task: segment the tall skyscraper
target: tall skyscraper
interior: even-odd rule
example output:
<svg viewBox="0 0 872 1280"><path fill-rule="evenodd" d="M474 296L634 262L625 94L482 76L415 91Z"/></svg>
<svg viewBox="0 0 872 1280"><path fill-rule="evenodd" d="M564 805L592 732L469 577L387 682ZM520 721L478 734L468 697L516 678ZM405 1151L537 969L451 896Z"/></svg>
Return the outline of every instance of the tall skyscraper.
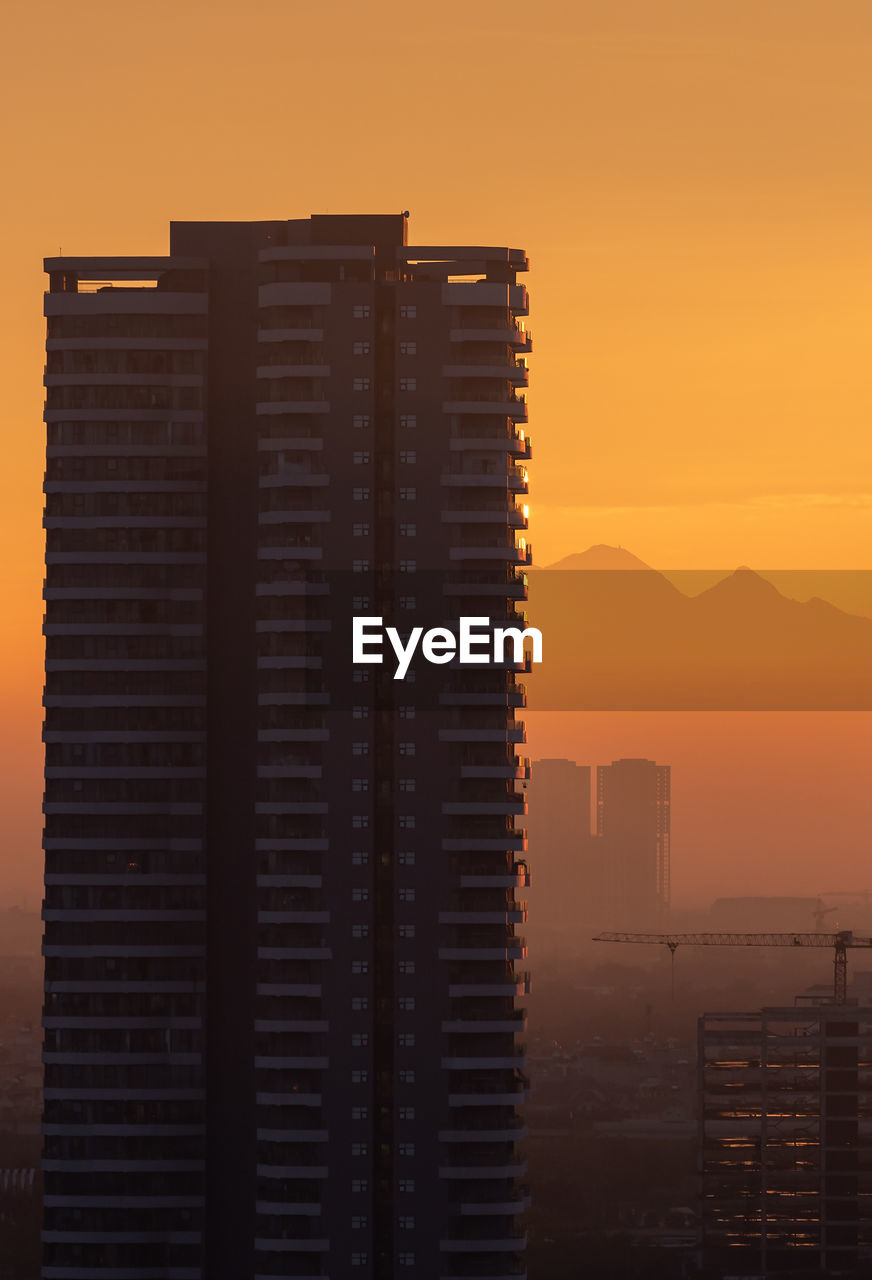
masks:
<svg viewBox="0 0 872 1280"><path fill-rule="evenodd" d="M531 856L536 867L536 881L533 900L534 909L532 938L534 954L555 950L565 957L568 949L586 938L585 926L598 919L599 887L592 874L591 805L591 768L568 759L552 758L535 761L527 793L529 810L527 825Z"/></svg>
<svg viewBox="0 0 872 1280"><path fill-rule="evenodd" d="M656 922L670 904L670 766L643 759L621 759L597 768L597 835L602 841L600 857L605 877L607 909L613 918L612 928Z"/></svg>
<svg viewBox="0 0 872 1280"><path fill-rule="evenodd" d="M49 258L47 365L45 1231L44 1276L67 1280L250 1280L268 1277L517 1277L524 1274L523 1049L521 1045L525 906L515 891L527 883L521 760L522 664L417 666L406 680L351 660L351 615L379 616L403 632L469 615L518 620L526 594L526 405L524 252L500 247L408 247L406 215L172 225L170 257Z"/></svg>

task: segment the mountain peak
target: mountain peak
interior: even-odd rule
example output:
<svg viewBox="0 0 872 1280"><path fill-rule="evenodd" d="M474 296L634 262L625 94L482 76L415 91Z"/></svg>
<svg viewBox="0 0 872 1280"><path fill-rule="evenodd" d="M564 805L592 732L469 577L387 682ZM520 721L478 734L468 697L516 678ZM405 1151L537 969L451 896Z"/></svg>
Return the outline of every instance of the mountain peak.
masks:
<svg viewBox="0 0 872 1280"><path fill-rule="evenodd" d="M626 549L620 546L616 547L605 544L594 544L583 552L569 555L548 566L549 569L574 570L645 570L653 572L650 566Z"/></svg>

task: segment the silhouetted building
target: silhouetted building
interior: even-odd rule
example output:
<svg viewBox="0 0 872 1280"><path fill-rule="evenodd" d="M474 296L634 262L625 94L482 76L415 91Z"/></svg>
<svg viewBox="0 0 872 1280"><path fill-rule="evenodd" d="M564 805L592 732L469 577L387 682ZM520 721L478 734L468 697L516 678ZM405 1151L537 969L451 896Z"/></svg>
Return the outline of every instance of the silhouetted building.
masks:
<svg viewBox="0 0 872 1280"><path fill-rule="evenodd" d="M599 853L605 881L605 910L611 922L609 928L655 922L670 906L670 767L645 759L621 759L597 768L597 835L601 843Z"/></svg>
<svg viewBox="0 0 872 1280"><path fill-rule="evenodd" d="M406 631L428 611L441 624L462 614L516 620L525 592L526 405L524 252L498 247L408 247L405 215L172 225L170 257L49 258L46 495L45 1277L247 1280L276 1276L466 1277L523 1275L524 1163L518 1105L527 1094L521 1032L525 906L514 894L527 880L522 792L519 665L422 668L415 682L351 663L351 614L378 615Z"/></svg>
<svg viewBox="0 0 872 1280"><path fill-rule="evenodd" d="M872 1008L823 1002L747 1013L709 1013L700 1018L698 1061L700 1110L699 1163L702 1206L701 1262L706 1275L764 1277L808 1273L830 1277L867 1275L872 1226Z"/></svg>
<svg viewBox="0 0 872 1280"><path fill-rule="evenodd" d="M545 945L550 941L562 948L578 935L580 921L592 921L596 916L599 891L591 873L591 768L568 759L552 758L535 761L527 792L528 808L527 828L531 854L537 860L534 937Z"/></svg>

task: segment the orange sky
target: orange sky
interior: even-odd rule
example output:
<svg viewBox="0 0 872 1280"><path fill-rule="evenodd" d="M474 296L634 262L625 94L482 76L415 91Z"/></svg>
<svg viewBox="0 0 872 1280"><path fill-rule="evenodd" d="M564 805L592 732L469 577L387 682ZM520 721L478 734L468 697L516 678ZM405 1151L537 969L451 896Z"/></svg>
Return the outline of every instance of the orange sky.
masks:
<svg viewBox="0 0 872 1280"><path fill-rule="evenodd" d="M2 788L10 795L11 859L30 868L39 782L42 393L41 258L48 253L165 253L169 219L289 217L318 212L412 210L412 238L420 242L497 242L526 247L533 263L531 430L534 448L531 542L540 565L599 541L624 544L658 567L735 566L867 568L872 526L869 350L872 307L872 137L872 9L867 0L462 0L427 6L384 0L289 4L287 0L79 0L6 0L0 75L3 119L12 125L4 154L3 395L6 420L0 498L4 613Z"/></svg>

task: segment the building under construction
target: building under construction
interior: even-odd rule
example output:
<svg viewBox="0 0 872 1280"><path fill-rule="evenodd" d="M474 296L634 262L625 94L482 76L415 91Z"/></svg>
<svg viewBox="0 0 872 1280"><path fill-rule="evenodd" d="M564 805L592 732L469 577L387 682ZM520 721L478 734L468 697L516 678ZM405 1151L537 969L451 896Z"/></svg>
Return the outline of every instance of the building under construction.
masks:
<svg viewBox="0 0 872 1280"><path fill-rule="evenodd" d="M820 1275L828 1277L868 1275L872 1256L872 1007L850 1003L799 1003L793 1007L767 1008L757 1012L704 1014L699 1021L699 1166L701 1201L701 1270L708 1277Z"/></svg>

